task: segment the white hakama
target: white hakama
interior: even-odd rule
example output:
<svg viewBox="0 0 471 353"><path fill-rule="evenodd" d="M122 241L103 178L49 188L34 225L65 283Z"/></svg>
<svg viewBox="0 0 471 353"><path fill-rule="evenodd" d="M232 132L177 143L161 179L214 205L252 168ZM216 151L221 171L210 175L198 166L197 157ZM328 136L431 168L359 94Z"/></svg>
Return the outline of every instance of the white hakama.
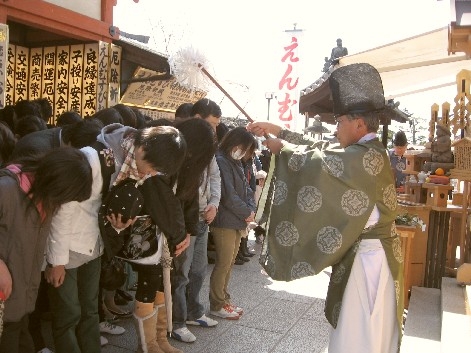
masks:
<svg viewBox="0 0 471 353"><path fill-rule="evenodd" d="M399 334L397 326L395 285L380 240L374 239L361 241L344 294L337 328L331 330L328 353L398 353L398 338Z"/></svg>

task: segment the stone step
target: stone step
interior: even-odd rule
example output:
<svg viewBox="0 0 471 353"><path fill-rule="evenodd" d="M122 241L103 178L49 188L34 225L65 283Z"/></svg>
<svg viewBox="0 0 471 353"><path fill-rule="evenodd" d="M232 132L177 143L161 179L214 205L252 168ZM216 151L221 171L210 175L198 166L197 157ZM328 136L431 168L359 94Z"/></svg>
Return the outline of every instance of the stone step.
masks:
<svg viewBox="0 0 471 353"><path fill-rule="evenodd" d="M458 347L471 347L471 319L468 292L466 286L459 285L455 278L451 278L443 277L441 288L441 306L442 310L441 340L442 352L450 352L459 351Z"/></svg>
<svg viewBox="0 0 471 353"><path fill-rule="evenodd" d="M438 289L412 286L411 295L407 317L405 324L403 337L400 352L403 353L414 353L418 352L437 353L441 353L441 329L440 290Z"/></svg>

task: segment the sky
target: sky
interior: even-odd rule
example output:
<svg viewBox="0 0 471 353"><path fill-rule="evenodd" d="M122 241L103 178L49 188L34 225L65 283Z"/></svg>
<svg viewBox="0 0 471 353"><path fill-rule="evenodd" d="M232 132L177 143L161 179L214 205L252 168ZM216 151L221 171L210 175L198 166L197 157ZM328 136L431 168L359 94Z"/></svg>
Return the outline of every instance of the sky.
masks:
<svg viewBox="0 0 471 353"><path fill-rule="evenodd" d="M325 56L330 56L331 49L336 46L336 39L341 38L350 55L443 27L449 24L450 13L448 0L397 0L393 1L377 0L292 0L288 1L270 0L240 0L236 1L206 0L175 0L168 2L153 0L118 0L114 10L114 25L129 33L151 35L149 46L158 51L171 56L183 48L192 47L204 56L209 72L251 117L257 120L266 119L268 108L265 92L275 92L281 74L278 62L281 55L285 31L295 28L303 30L300 42L299 89L306 88L321 76ZM431 103L452 102L457 88L450 87L429 93L399 98L401 110L405 108L416 117L429 118ZM220 103L224 116L243 116L217 88L210 88L208 98ZM276 114L272 103L269 116Z"/></svg>

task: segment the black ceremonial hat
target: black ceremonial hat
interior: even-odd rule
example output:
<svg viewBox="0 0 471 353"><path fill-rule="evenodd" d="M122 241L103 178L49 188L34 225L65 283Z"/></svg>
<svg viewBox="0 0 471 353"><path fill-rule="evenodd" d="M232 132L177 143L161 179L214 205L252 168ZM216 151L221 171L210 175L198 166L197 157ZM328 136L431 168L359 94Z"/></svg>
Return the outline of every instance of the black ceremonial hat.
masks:
<svg viewBox="0 0 471 353"><path fill-rule="evenodd" d="M365 63L359 63L341 67L333 71L329 78L329 84L331 92L333 104L333 112L334 116L339 116L351 113L362 113L382 110L386 107L382 81L379 73L372 65Z"/></svg>

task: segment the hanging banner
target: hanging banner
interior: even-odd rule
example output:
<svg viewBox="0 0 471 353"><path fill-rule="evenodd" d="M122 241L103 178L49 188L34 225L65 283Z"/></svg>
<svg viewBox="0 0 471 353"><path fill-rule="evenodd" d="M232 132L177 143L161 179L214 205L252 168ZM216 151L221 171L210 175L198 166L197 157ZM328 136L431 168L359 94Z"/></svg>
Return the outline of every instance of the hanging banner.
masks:
<svg viewBox="0 0 471 353"><path fill-rule="evenodd" d="M5 97L5 105L14 105L15 101L14 83L15 79L14 73L15 71L15 60L16 46L9 44L8 46L7 61L6 74Z"/></svg>
<svg viewBox="0 0 471 353"><path fill-rule="evenodd" d="M108 101L109 87L108 83L109 63L109 44L105 42L100 41L98 44L98 62L97 95L96 110L99 111L108 107Z"/></svg>
<svg viewBox="0 0 471 353"><path fill-rule="evenodd" d="M16 46L15 63L15 81L14 85L15 99L15 103L19 101L28 99L28 77L29 55L29 49L25 47L20 46Z"/></svg>
<svg viewBox="0 0 471 353"><path fill-rule="evenodd" d="M145 81L145 79L158 76L157 72L140 67L139 66L132 78L142 80L144 82L136 82L129 84L120 102L122 103L144 108L156 109L173 112L183 103L194 102L205 97L207 92L187 88L179 84L175 78L168 80L153 80Z"/></svg>
<svg viewBox="0 0 471 353"><path fill-rule="evenodd" d="M108 106L111 107L119 103L120 97L120 91L121 69L121 56L122 48L111 43L110 48L110 55L109 78L109 99Z"/></svg>
<svg viewBox="0 0 471 353"><path fill-rule="evenodd" d="M302 31L295 28L292 30L286 30L286 35L283 44L283 49L280 56L281 70L281 74L278 83L277 106L277 122L283 125L290 129L296 130L296 125L298 117L299 107L299 77L298 70L300 61L299 50L299 41Z"/></svg>
<svg viewBox="0 0 471 353"><path fill-rule="evenodd" d="M67 111L68 111L69 89L69 76L70 48L69 46L58 46L56 50L56 70L55 93L54 118L54 123L60 115Z"/></svg>
<svg viewBox="0 0 471 353"><path fill-rule="evenodd" d="M121 59L122 47L103 42L40 48L30 48L8 44L8 26L0 23L0 109L6 105L12 105L21 100L33 100L41 98L47 99L53 107L53 115L51 123L55 123L57 117L66 111L75 111L83 117L91 116L99 110L118 104L120 99Z"/></svg>
<svg viewBox="0 0 471 353"><path fill-rule="evenodd" d="M56 51L56 47L44 47L43 50L43 64L42 85L41 83L42 91L42 98L47 98L54 108L55 90L55 81Z"/></svg>
<svg viewBox="0 0 471 353"><path fill-rule="evenodd" d="M84 67L83 84L82 107L82 116L85 117L93 115L96 111L98 74L98 51L99 47L97 42L93 44L86 44L84 54Z"/></svg>
<svg viewBox="0 0 471 353"><path fill-rule="evenodd" d="M69 95L68 110L77 112L80 115L82 115L82 93L83 75L84 53L84 45L70 45L69 84Z"/></svg>
<svg viewBox="0 0 471 353"><path fill-rule="evenodd" d="M0 108L4 108L5 106L6 79L7 76L6 69L8 65L7 59L8 49L8 44L9 36L8 25L4 24L0 24Z"/></svg>
<svg viewBox="0 0 471 353"><path fill-rule="evenodd" d="M30 60L29 79L28 84L29 90L28 99L31 100L41 98L42 73L43 55L42 48L30 48Z"/></svg>

